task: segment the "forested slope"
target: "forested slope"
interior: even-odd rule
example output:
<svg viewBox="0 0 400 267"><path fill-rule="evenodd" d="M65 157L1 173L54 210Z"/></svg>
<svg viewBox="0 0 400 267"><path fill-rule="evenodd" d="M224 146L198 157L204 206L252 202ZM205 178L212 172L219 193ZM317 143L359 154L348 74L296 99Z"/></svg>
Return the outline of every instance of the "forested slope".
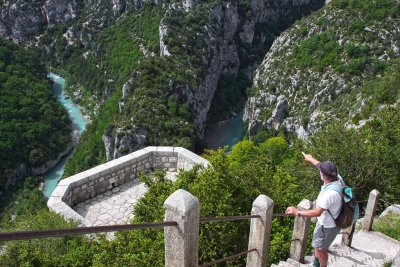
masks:
<svg viewBox="0 0 400 267"><path fill-rule="evenodd" d="M10 184L15 185L16 179L21 178L27 173L31 173L35 169L56 158L61 153L65 151L71 142L70 131L70 121L67 113L56 100L51 88L51 83L47 76L47 72L44 64L38 60L40 58L39 54L25 49L0 38L0 160L0 191L7 189Z"/></svg>

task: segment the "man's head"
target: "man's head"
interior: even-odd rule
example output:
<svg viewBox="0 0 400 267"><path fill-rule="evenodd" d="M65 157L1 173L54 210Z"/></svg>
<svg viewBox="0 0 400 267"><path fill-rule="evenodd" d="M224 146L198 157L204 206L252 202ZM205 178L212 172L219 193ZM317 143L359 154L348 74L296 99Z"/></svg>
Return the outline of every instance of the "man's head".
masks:
<svg viewBox="0 0 400 267"><path fill-rule="evenodd" d="M316 166L324 176L325 177L329 180L331 181L335 181L338 179L337 176L337 169L336 164L330 161L325 161L323 162L317 163Z"/></svg>

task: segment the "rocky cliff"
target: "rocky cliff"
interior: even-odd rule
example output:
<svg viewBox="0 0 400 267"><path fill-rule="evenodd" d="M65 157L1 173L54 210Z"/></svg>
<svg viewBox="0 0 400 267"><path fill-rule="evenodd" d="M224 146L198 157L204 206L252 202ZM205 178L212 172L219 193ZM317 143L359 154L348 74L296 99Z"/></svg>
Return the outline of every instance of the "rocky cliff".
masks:
<svg viewBox="0 0 400 267"><path fill-rule="evenodd" d="M76 18L82 18L84 23L81 24L93 29L104 28L132 7L137 9L141 8L146 1L142 0L73 0L69 1L65 0L38 0L34 1L12 0L9 0L0 2L0 36L10 39L17 43L23 42L32 37L36 37L43 32L46 28L65 23ZM157 3L162 1L154 1Z"/></svg>
<svg viewBox="0 0 400 267"><path fill-rule="evenodd" d="M12 39L15 42L22 42L28 38L36 35L46 27L62 23L74 18L79 14L80 10L76 1L57 0L37 1L28 2L20 0L14 1L2 1L0 8L0 36Z"/></svg>
<svg viewBox="0 0 400 267"><path fill-rule="evenodd" d="M251 46L255 39L260 42L265 39L265 32L255 29L269 23L278 24L287 24L312 10L317 9L323 5L324 1L287 1L253 0L243 5L235 1L225 1L217 3L205 3L193 1L186 1L181 4L176 3L169 5L160 23L159 31L160 41L160 56L173 60L177 60L183 63L177 68L182 68L184 72L194 73L192 83L183 83L172 78L165 82L171 85L164 89L165 99L172 99L176 103L187 106L191 111L190 123L194 125L194 130L198 138L203 138L206 120L221 74L237 75L240 68L249 63L241 62L242 55L246 53L244 46ZM119 146L112 146L110 140L115 140L109 136L104 136L105 145L108 149L113 148L114 152L106 154L121 154ZM129 104L129 99L124 99L124 106ZM124 130L124 126L120 124L118 128ZM126 145L121 148L126 151ZM112 135L116 135L116 131Z"/></svg>
<svg viewBox="0 0 400 267"><path fill-rule="evenodd" d="M248 123L248 132L253 135L260 131L277 130L297 133L302 139L328 123L337 120L342 120L350 125L362 123L374 114L374 110L380 109L397 101L396 92L387 93L387 89L373 88L368 81L391 75L390 67L400 55L400 26L398 1L386 1L380 4L369 1L357 1L350 3L343 1L332 1L323 9L297 23L278 37L256 72L253 87L246 106L244 118ZM388 93L386 99L380 95Z"/></svg>
<svg viewBox="0 0 400 267"><path fill-rule="evenodd" d="M158 22L159 48L154 49L153 38L147 29L153 25L146 25L145 20L150 21L149 12L127 12L131 9L144 7L145 1L131 0L119 1L91 0L71 2L50 0L27 4L22 1L3 2L1 22L2 36L8 36L16 41L22 41L32 36L37 36L30 43L42 49L53 67L64 69L73 86L69 86L70 93L85 109L91 116L98 116L109 102L110 98L116 98L121 88L125 88L122 98L117 105L118 113L107 117L108 130L104 130L104 122L100 123L104 134L103 139L108 160L138 149L142 144L171 144L194 148L194 140L202 138L207 117L221 74L229 74L235 77L240 69L255 63L253 53L264 53L258 48L260 44L265 48L270 36L267 25L274 25L278 28L286 27L297 19L323 6L324 0L301 0L279 1L275 0L225 1L220 2L187 0L179 3L169 3L158 1L150 1L160 6L146 5L156 12L163 10L164 14ZM28 32L17 31L15 21L23 22L19 28L28 29L28 24L34 27ZM137 54L135 44L140 48L141 55ZM126 27L124 32L116 29ZM128 91L124 83L130 84ZM128 29L128 21L133 24ZM93 130L96 136L99 130Z"/></svg>
<svg viewBox="0 0 400 267"><path fill-rule="evenodd" d="M199 53L206 50L209 56L204 62L207 67L204 75L198 87L188 91L185 97L189 106L194 110L194 123L198 137L202 138L204 133L204 128L208 113L221 73L237 75L240 65L241 67L240 54L245 44L252 44L255 35L264 33L256 32L256 25L261 25L267 23L285 23L288 17L298 18L314 9L320 8L325 1L312 1L308 0L290 1L252 0L245 6L241 6L235 1L227 1L214 5L211 10L211 23L208 28L215 30L209 32L208 36L204 36L214 42L207 42L206 46L194 52ZM160 46L161 56L172 56L163 41L168 35L168 24L161 23L160 32ZM184 2L183 6L186 12L193 10L195 5ZM263 36L256 36L260 39L266 38ZM175 34L171 30L170 34ZM166 17L169 11L167 9Z"/></svg>

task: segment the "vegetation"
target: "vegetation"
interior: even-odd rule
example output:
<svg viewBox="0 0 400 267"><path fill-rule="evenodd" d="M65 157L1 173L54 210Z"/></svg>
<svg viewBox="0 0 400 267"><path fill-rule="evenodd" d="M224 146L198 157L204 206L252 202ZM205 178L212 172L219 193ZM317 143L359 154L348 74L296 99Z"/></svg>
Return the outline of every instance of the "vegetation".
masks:
<svg viewBox="0 0 400 267"><path fill-rule="evenodd" d="M28 169L42 166L46 162L55 158L59 153L64 152L71 141L69 134L70 130L70 121L67 112L58 104L52 91L50 82L43 62L38 61L39 55L32 50L27 50L4 40L0 38L0 151L0 191L5 189L8 175L21 164L25 164Z"/></svg>
<svg viewBox="0 0 400 267"><path fill-rule="evenodd" d="M377 1L367 0L337 1L333 0L326 7L299 21L290 29L283 34L266 61L258 69L258 85L249 91L249 96L257 98L261 93L268 93L277 96L284 95L287 99L290 107L289 126L295 122L297 130L301 124L307 132L314 132L334 119L338 119L345 123L352 122L356 124L361 121L373 117L382 107L391 105L398 101L398 84L400 36L395 30L399 25L400 4L394 0ZM269 119L275 106L275 102L270 105L260 102L253 110L259 109L258 115L252 121L257 120L262 124ZM259 131L266 131L265 127L260 127Z"/></svg>
<svg viewBox="0 0 400 267"><path fill-rule="evenodd" d="M162 12L161 7L147 6L139 12L132 11L106 30L98 35L93 43L97 44L95 48L91 49L86 60L82 55L84 52L83 48L77 45L72 47L79 50L72 53L72 58L64 59L57 63L56 69L66 66L66 71L61 71L71 85L69 90L76 89L79 84L84 97L75 100L88 110L96 107L96 101L103 102L96 114L80 138L73 157L69 160L65 170L65 177L105 162L105 151L102 136L105 132L107 127L115 122L117 113L119 115L118 104L122 96L121 89L123 84L129 80L132 74L136 70L144 56L138 45L140 44L149 49L149 53L158 52L157 44L158 38L158 27ZM58 58L64 49L70 49L59 44L54 51L54 57Z"/></svg>
<svg viewBox="0 0 400 267"><path fill-rule="evenodd" d="M373 231L378 231L390 237L399 241L400 241L400 215L393 212L389 212L387 215L374 220L373 227Z"/></svg>
<svg viewBox="0 0 400 267"><path fill-rule="evenodd" d="M141 177L150 189L136 205L134 223L162 221L164 216L163 203L170 194L179 188L189 191L201 201L201 217L238 215L249 214L252 203L259 194L265 194L275 201L275 213L283 212L287 206L295 205L305 198L316 199L319 189L320 181L318 172L308 163L304 161L300 151L311 153L321 160L333 160L338 164L340 173L348 184L354 188L358 200L365 200L372 188L381 191L385 202L396 203L400 201L398 193L400 189L398 163L399 142L400 109L394 108L381 112L381 118L371 121L359 130L345 128L339 124L334 124L322 130L305 144L298 140L289 145L283 137L271 138L257 145L250 141L242 141L234 146L228 155L223 150L209 151L205 156L211 163L213 167L204 169L198 166L190 171L181 172L175 184L163 178L164 173L158 173L155 178ZM24 243L10 243L0 261L14 262L18 255L34 255L35 261L41 263L46 262L51 267L64 261L77 266L163 266L164 258L164 239L162 230L146 230L116 233L116 240L108 241L100 236L96 243L77 237L66 238L58 240L56 254L48 252L49 247L32 241ZM238 222L212 223L201 224L200 237L200 263L206 262L237 253L247 249L248 221ZM10 230L21 224L25 225L30 222L27 227L55 227L53 219L43 219L55 215L42 211L30 216L19 215L10 223L8 218L2 226ZM293 219L278 217L273 222L271 245L291 239ZM270 247L271 262L276 262L287 257L289 250L289 244ZM231 262L229 266L241 266L245 263L243 258ZM37 198L22 195L20 205ZM31 259L19 256L19 264L32 263ZM38 221L32 226L32 216L38 216ZM23 209L25 213L32 214L28 209ZM394 219L394 228L398 228Z"/></svg>
<svg viewBox="0 0 400 267"><path fill-rule="evenodd" d="M93 255L93 250L96 250L96 245L94 241L88 239L84 236L72 236L74 237L53 238L35 239L23 241L15 241L6 243L7 253L0 257L1 266L90 266L92 261L90 256ZM27 178L22 189L14 194L14 200L6 210L2 219L2 225L3 231L22 231L35 230L76 227L77 225L71 222L65 222L62 217L49 211L46 206L43 193L38 188L38 183L40 182L40 178Z"/></svg>

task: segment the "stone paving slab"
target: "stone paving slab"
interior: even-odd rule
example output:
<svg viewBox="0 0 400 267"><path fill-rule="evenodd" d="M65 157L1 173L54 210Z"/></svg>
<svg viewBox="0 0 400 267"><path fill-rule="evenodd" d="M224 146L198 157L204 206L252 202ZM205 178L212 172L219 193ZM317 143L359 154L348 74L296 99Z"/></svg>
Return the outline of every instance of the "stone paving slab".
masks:
<svg viewBox="0 0 400 267"><path fill-rule="evenodd" d="M146 193L148 189L145 184L137 181L131 181L107 191L83 202L79 203L72 208L85 219L85 226L95 226L108 225L123 224L129 222L134 216L134 207L139 199ZM177 172L166 172L166 179L174 181L176 180Z"/></svg>

